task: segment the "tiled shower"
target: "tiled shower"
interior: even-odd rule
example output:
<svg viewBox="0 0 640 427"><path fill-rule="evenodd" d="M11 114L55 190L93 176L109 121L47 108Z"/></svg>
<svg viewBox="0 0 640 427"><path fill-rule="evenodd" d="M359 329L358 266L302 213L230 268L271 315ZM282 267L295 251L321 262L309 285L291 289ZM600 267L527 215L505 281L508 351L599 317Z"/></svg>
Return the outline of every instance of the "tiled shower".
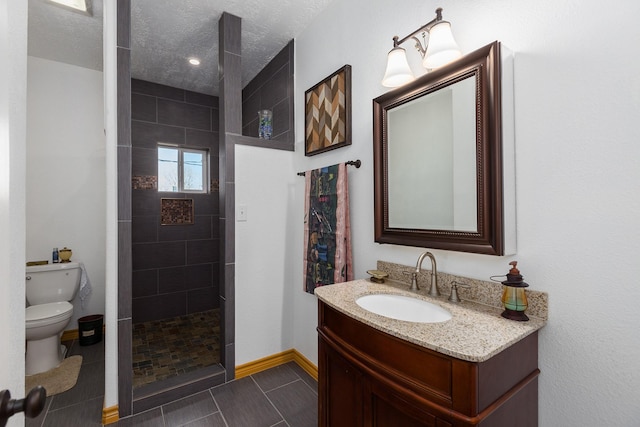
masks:
<svg viewBox="0 0 640 427"><path fill-rule="evenodd" d="M218 188L218 155L233 160L233 144L244 144L293 151L294 142L293 89L293 40L242 90L242 137L236 134L240 129L225 128L218 120L221 115L215 97L130 78L129 0L118 4L118 227L119 234L118 277L119 412L121 417L140 412L166 401L233 378L234 362L233 287L234 258L225 266L220 265L223 259L227 262L235 247L234 241L225 241L219 230L233 237L233 209L223 206L233 201L233 185L224 191L233 175L221 174ZM167 388L145 388L144 393L132 393L132 332L136 323L158 322L153 318L181 319L192 315L198 321L203 313L219 310L220 324L220 359L223 364L181 375ZM157 193L157 147L158 143L209 149L211 174L211 194ZM162 197L189 199L193 209L194 225L161 226L160 222ZM257 135L257 125L252 124L258 109L274 110L273 140L268 142L246 137ZM223 15L226 25L239 29L239 23ZM240 35L234 33L229 46L235 48ZM233 101L228 108L237 111ZM217 135L224 127L226 134ZM226 98L220 97L220 106Z"/></svg>
<svg viewBox="0 0 640 427"><path fill-rule="evenodd" d="M132 362L135 371L140 359L135 345L140 344L138 332L153 325L152 329L178 330L174 326L207 322L213 319L217 323L208 328L212 333L225 335L218 324L221 291L219 282L221 253L220 218L220 199L218 189L219 98L131 78L131 188L131 246L132 280L131 284ZM274 140L269 144L273 148L293 151L293 58L294 46L292 41L243 89L242 112L242 133L246 136L257 136L257 109L270 109L274 111ZM210 194L199 194L158 192L158 166L157 147L159 143L183 147L209 150ZM187 204L193 207L193 225L161 225L162 208L160 203L163 198L189 200ZM221 357L209 358L211 351L220 352L219 340L224 343L224 336L216 336L214 340L204 339L201 347L182 359L207 359L206 363L215 363ZM161 350L153 357L166 360L166 341L142 348L141 353L151 354L154 347ZM165 369L157 375L140 382L133 378L133 387L164 379L167 375ZM187 331L179 331L166 339L184 343L189 335ZM189 372L194 369L179 362L181 372ZM262 145L258 140L246 139L242 143ZM204 335L201 327L195 334ZM191 373L184 377L194 379Z"/></svg>
<svg viewBox="0 0 640 427"><path fill-rule="evenodd" d="M133 336L132 342L133 380L134 388L215 364L220 361L219 294L219 254L218 139L218 98L135 79L131 80L132 206L132 310ZM158 147L159 143L205 150L209 153L210 194L158 192ZM191 223L165 225L166 219L176 215L176 208L168 209L167 199L176 199L188 208Z"/></svg>

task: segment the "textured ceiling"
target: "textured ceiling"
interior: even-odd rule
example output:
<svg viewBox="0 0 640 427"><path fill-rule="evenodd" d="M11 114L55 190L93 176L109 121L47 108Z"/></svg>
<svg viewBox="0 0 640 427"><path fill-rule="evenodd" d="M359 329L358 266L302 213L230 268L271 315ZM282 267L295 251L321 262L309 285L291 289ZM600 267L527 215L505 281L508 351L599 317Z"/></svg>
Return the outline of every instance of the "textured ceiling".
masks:
<svg viewBox="0 0 640 427"><path fill-rule="evenodd" d="M301 1L294 0L131 0L132 30L132 40L131 65L132 77L207 94L218 94L217 74L218 70L218 21L223 11L242 17L242 35L243 87L291 40L297 36L332 0ZM102 0L93 0L93 17L69 11L42 0L29 0L28 55L102 71ZM191 56L202 60L199 67L189 65L187 60Z"/></svg>

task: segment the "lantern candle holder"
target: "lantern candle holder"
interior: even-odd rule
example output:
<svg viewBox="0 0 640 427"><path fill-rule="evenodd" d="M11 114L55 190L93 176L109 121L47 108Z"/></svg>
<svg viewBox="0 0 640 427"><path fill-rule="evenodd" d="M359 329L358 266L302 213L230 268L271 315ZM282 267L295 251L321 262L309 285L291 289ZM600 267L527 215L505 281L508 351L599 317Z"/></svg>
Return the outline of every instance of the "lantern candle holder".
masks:
<svg viewBox="0 0 640 427"><path fill-rule="evenodd" d="M524 313L528 306L527 298L525 292L525 288L529 286L528 284L523 281L523 277L517 268L517 261L513 261L509 263L512 267L506 276L507 280L501 282L504 286L502 300L505 310L501 315L505 318L518 321L527 321L529 320L528 316Z"/></svg>

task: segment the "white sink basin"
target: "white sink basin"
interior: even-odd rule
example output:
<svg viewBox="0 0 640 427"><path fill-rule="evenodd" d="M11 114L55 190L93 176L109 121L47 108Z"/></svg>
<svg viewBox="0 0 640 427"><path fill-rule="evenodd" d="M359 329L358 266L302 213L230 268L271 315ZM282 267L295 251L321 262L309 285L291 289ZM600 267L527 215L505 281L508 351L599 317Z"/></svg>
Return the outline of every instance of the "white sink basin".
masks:
<svg viewBox="0 0 640 427"><path fill-rule="evenodd" d="M373 313L389 318L406 321L424 323L435 323L449 321L452 317L451 313L445 309L435 304L415 298L405 296L389 294L371 294L357 298L356 303L362 308Z"/></svg>

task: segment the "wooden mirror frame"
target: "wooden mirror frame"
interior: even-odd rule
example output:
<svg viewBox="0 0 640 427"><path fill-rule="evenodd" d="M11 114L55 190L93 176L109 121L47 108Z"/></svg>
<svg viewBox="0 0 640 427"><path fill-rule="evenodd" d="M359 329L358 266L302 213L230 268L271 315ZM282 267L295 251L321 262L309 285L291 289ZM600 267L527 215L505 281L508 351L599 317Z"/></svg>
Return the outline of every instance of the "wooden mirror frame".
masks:
<svg viewBox="0 0 640 427"><path fill-rule="evenodd" d="M406 85L383 94L373 100L374 188L375 242L495 255L504 255L503 177L502 144L500 44L496 41L461 58L452 63L431 72ZM470 76L476 76L476 147L477 181L477 232L468 232L441 230L394 228L389 227L388 185L388 169L387 156L389 142L387 138L387 110L433 92Z"/></svg>

